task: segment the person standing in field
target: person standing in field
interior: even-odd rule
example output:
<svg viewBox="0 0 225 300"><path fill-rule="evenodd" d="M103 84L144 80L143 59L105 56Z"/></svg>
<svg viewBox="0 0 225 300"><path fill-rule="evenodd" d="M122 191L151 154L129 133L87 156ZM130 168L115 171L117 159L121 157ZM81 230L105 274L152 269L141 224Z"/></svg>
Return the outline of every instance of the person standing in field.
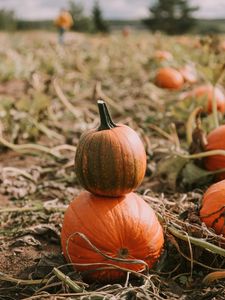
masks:
<svg viewBox="0 0 225 300"><path fill-rule="evenodd" d="M64 38L66 30L69 30L72 26L74 23L73 19L70 13L65 9L61 9L61 10L58 16L55 21L55 25L56 25L58 29L59 38L59 42L62 46L64 43Z"/></svg>

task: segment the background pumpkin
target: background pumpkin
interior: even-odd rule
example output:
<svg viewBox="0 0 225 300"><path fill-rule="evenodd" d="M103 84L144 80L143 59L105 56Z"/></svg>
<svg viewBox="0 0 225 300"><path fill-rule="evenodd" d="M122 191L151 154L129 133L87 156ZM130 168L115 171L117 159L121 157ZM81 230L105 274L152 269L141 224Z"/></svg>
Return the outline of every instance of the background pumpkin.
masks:
<svg viewBox="0 0 225 300"><path fill-rule="evenodd" d="M122 33L123 37L127 38L130 34L131 32L131 30L129 26L124 26L122 29Z"/></svg>
<svg viewBox="0 0 225 300"><path fill-rule="evenodd" d="M164 67L166 68L161 68L157 71L155 79L156 84L160 87L170 89L179 89L183 86L184 82L184 81L183 77L180 72L175 69L168 67Z"/></svg>
<svg viewBox="0 0 225 300"><path fill-rule="evenodd" d="M224 114L225 110L225 96L221 89L217 87L214 90L213 86L209 85L202 85L195 88L186 94L184 98L192 98L197 100L198 101L203 101L204 103L205 110L209 113L213 112L212 111L212 101L213 97L215 97L217 105L217 110Z"/></svg>
<svg viewBox="0 0 225 300"><path fill-rule="evenodd" d="M154 57L154 58L161 61L166 60L173 60L173 56L169 51L161 50L157 50L156 52L155 50Z"/></svg>
<svg viewBox="0 0 225 300"><path fill-rule="evenodd" d="M206 151L221 149L219 150L225 150L225 125L222 125L210 132L207 137L208 144L206 147ZM225 156L221 155L212 155L214 156L209 156L204 159L204 164L206 169L210 171L212 171L220 169L225 168ZM217 178L220 180L225 179L225 172L217 175Z"/></svg>
<svg viewBox="0 0 225 300"><path fill-rule="evenodd" d="M185 81L192 84L196 82L197 82L197 75L196 70L192 67L188 65L185 66L179 69L179 71L183 77Z"/></svg>
<svg viewBox="0 0 225 300"><path fill-rule="evenodd" d="M225 237L225 184L225 180L223 180L219 182L214 184L208 188L203 197L201 210L200 211L200 217L202 221L203 222L209 227L213 228L217 234L223 234Z"/></svg>
<svg viewBox="0 0 225 300"><path fill-rule="evenodd" d="M124 195L134 190L142 181L144 177L146 169L146 155L144 147L139 137L135 131L126 125L119 124L115 125L112 121L108 113L107 107L103 101L98 101L99 110L101 121L99 128L90 131L82 135L78 144L75 159L75 169L77 177L81 185L87 190L97 195L113 197Z"/></svg>
<svg viewBox="0 0 225 300"><path fill-rule="evenodd" d="M62 247L64 255L75 264L86 264L103 263L99 266L94 265L86 266L74 265L78 271L93 271L88 273L84 274L85 280L94 281L108 282L120 280L126 276L125 272L118 270L103 270L92 272L99 267L104 267L104 263L108 263L127 268L131 270L139 271L144 268L144 264L135 264L118 262L106 259L91 248L85 240L73 234L77 232L83 233L90 241L94 245L105 254L115 258L132 259L140 259L145 261L149 267L153 266L160 254L164 243L163 230L152 208L141 198L137 195L133 193L117 198L112 198L98 197L88 192L82 192L79 196L72 201L65 214L62 228L61 239Z"/></svg>

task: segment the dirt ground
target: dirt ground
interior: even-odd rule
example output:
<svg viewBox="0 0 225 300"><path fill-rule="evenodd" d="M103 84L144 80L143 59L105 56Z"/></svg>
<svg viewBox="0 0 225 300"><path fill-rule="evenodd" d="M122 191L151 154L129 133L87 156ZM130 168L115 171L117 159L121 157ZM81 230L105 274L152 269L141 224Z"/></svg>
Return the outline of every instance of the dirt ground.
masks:
<svg viewBox="0 0 225 300"><path fill-rule="evenodd" d="M214 180L213 175L206 173L191 159L182 158L182 154L188 154L188 146L186 138L186 125L191 112L200 104L193 101L182 101L182 95L197 85L211 81L218 76L216 72L224 60L225 54L219 47L219 42L223 40L222 36L212 40L195 36L167 37L159 34L133 33L125 39L120 33L103 36L99 35L93 36L68 33L65 47L58 46L56 35L40 32L0 34L0 91L0 273L0 300L41 299L169 299L192 300L225 299L224 279L213 281L204 280L209 273L225 269L224 237L217 235L200 221L199 210L203 193ZM82 275L74 271L61 254L60 235L64 213L70 201L83 190L77 180L74 169L74 156L81 133L98 126L99 120L96 101L99 97L105 100L116 123L123 123L133 128L139 135L144 143L147 155L147 168L144 180L140 187L136 190L158 214L164 228L165 240L164 250L158 262L147 276L138 278L131 275L128 281L105 285L84 282ZM172 91L157 87L154 80L156 71L160 66L172 66L178 69L188 64L193 67L197 75L197 84L186 82L180 90ZM54 268L69 276L81 289L76 291L54 273ZM156 50L166 50L171 52L174 57L170 61L158 60L155 56ZM213 128L213 115L205 115L202 121L203 127L206 132ZM217 58L211 63L207 58L216 53ZM224 117L219 113L219 122L224 123ZM224 86L225 82L222 78L219 85Z"/></svg>

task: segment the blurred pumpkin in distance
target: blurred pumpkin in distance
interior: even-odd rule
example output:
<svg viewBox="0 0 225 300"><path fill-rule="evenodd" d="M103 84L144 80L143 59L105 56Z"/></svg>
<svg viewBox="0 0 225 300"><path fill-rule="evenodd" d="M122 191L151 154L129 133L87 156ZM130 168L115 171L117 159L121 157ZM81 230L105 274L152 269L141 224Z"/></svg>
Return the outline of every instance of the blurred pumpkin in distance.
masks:
<svg viewBox="0 0 225 300"><path fill-rule="evenodd" d="M219 87L215 87L215 88L211 85L207 84L209 85L201 85L188 92L184 95L183 99L192 98L198 102L202 102L204 108L207 113L212 113L212 105L213 97L215 97L217 105L217 110L224 114L225 110L225 96L223 92Z"/></svg>
<svg viewBox="0 0 225 300"><path fill-rule="evenodd" d="M208 143L206 147L206 151L215 150L224 150L225 152L225 125L221 125L210 132L207 137L207 141ZM204 158L204 165L207 170L212 171L213 171L225 168L225 156L223 155L211 155L213 156L208 156ZM220 180L225 179L225 172L217 174L217 179Z"/></svg>
<svg viewBox="0 0 225 300"><path fill-rule="evenodd" d="M223 40L220 44L220 46L221 50L225 51L225 40Z"/></svg>
<svg viewBox="0 0 225 300"><path fill-rule="evenodd" d="M182 36L177 36L176 41L177 43L183 46L187 46L191 47L190 46L193 41L193 39L188 36L184 35L180 35Z"/></svg>
<svg viewBox="0 0 225 300"><path fill-rule="evenodd" d="M207 227L212 228L215 230L216 234L220 235L221 233L225 238L225 180L222 180L210 186L204 194L203 196L202 203L200 211L200 215L201 221L205 223Z"/></svg>
<svg viewBox="0 0 225 300"><path fill-rule="evenodd" d="M175 90L181 89L184 83L184 81L183 77L180 72L173 68L169 67L163 67L165 68L160 68L157 72L155 77L155 81L156 85L162 88L165 88Z"/></svg>
<svg viewBox="0 0 225 300"><path fill-rule="evenodd" d="M65 213L61 234L61 242L64 255L68 261L73 263L76 270L80 271L84 271L83 276L88 281L110 282L119 281L126 278L126 272L117 269L107 268L107 264L123 267L137 272L145 269L145 264L151 268L160 256L164 242L163 230L161 225L158 220L154 211L141 197L134 193L131 193L121 197L115 198L96 196L86 191L83 192L71 202ZM110 258L105 257L96 251L88 242L85 237L104 254L110 257ZM142 260L144 263L139 262L135 263L123 262L123 259ZM102 270L95 270L99 268L105 268ZM119 260L111 260L111 257Z"/></svg>
<svg viewBox="0 0 225 300"><path fill-rule="evenodd" d="M131 30L129 26L124 26L122 29L122 33L123 37L127 38L130 34L131 32Z"/></svg>
<svg viewBox="0 0 225 300"><path fill-rule="evenodd" d="M154 58L161 61L166 60L173 60L173 56L169 51L161 50L157 50L156 52L155 50L154 57Z"/></svg>
<svg viewBox="0 0 225 300"><path fill-rule="evenodd" d="M179 69L179 71L182 75L184 79L184 81L185 81L192 84L197 82L197 75L196 70L192 67L188 65L185 65L185 66Z"/></svg>

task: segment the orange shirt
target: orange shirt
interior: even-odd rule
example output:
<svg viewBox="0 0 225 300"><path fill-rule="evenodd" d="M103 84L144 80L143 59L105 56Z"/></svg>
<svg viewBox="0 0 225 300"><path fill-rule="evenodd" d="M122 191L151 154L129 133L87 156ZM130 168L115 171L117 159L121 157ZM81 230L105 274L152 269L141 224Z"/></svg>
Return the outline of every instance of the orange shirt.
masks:
<svg viewBox="0 0 225 300"><path fill-rule="evenodd" d="M55 21L56 26L66 29L69 29L73 24L74 23L72 17L69 12L62 12L57 18Z"/></svg>

